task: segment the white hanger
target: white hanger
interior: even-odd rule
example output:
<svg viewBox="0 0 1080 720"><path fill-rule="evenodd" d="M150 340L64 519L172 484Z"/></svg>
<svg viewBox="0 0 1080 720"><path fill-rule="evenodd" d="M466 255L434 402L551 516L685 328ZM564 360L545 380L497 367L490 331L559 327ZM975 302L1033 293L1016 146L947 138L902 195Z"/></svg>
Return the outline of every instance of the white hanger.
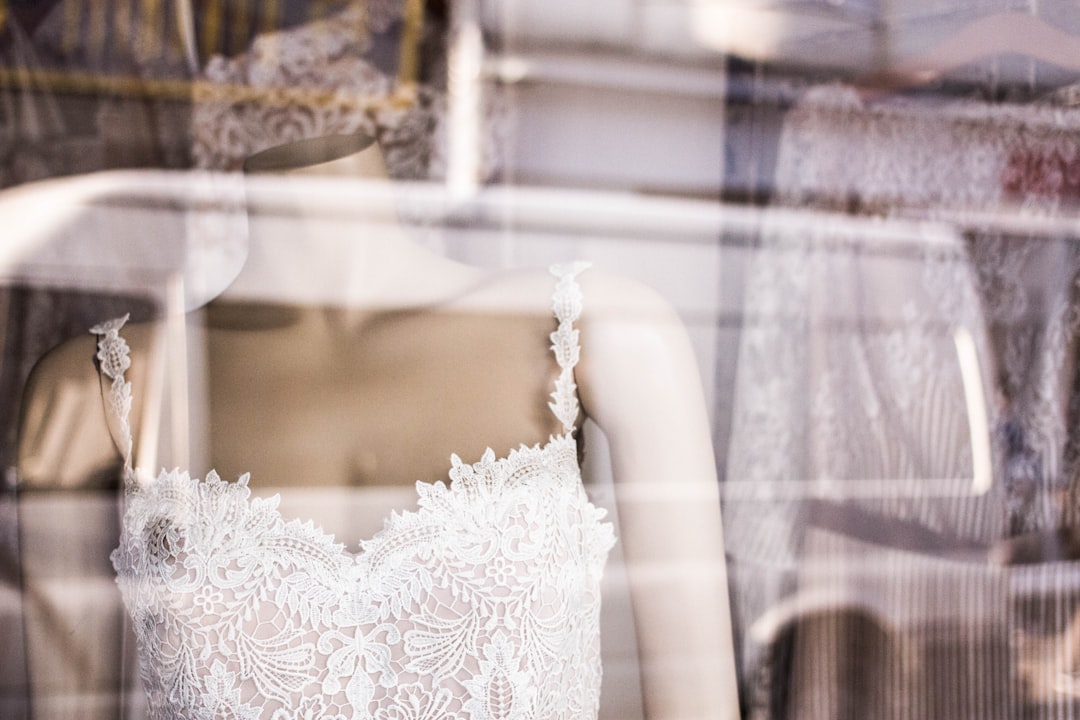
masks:
<svg viewBox="0 0 1080 720"><path fill-rule="evenodd" d="M870 92L893 90L932 82L953 70L989 57L1010 54L1023 56L1080 73L1080 36L1066 33L1034 15L1023 12L1003 12L984 17L970 23L930 49L905 58L881 71L857 80L856 85Z"/></svg>

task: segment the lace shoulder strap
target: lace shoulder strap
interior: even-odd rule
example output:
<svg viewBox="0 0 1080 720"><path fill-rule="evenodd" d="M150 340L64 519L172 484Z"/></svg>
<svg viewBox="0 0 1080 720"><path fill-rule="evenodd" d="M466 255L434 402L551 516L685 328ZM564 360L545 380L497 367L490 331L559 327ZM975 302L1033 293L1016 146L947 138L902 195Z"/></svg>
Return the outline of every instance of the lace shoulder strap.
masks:
<svg viewBox="0 0 1080 720"><path fill-rule="evenodd" d="M591 265L587 262L579 261L567 264L553 265L548 269L557 279L552 299L552 311L558 322L557 329L550 334L553 351L560 369L549 406L556 417L562 423L564 433L570 434L574 431L579 408L573 371L580 357L579 332L572 324L580 317L583 308L582 293L576 277Z"/></svg>
<svg viewBox="0 0 1080 720"><path fill-rule="evenodd" d="M112 381L105 402L107 410L117 422L119 436L118 441L124 457L123 475L126 490L133 490L136 486L132 460L132 433L129 418L132 404L131 383L125 379L124 374L131 364L129 346L119 332L130 316L126 315L101 323L91 328L90 332L98 336L96 355L100 372Z"/></svg>

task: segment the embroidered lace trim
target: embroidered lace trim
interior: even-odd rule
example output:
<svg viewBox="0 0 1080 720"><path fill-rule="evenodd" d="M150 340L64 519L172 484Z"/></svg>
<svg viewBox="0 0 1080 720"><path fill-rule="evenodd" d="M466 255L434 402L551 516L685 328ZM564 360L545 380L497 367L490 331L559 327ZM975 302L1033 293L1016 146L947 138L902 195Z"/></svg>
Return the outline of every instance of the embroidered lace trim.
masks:
<svg viewBox="0 0 1080 720"><path fill-rule="evenodd" d="M112 378L109 408L121 420L127 490L120 545L112 555L124 601L133 620L152 714L161 718L370 718L376 720L515 720L596 718L600 681L599 628L600 578L614 534L582 489L573 434L577 405L571 372L579 354L573 322L582 310L575 277L585 264L552 269L559 278L553 302L559 325L551 340L561 371L551 406L566 430L543 446L523 447L498 460L490 449L473 465L452 456L448 483L417 483L418 510L393 513L356 556L310 522L286 521L278 511L279 498L251 498L246 475L229 484L212 472L202 481L174 469L139 488L130 467L130 385L122 377L129 364L127 343L118 335L126 317L97 326L102 371Z"/></svg>
<svg viewBox="0 0 1080 720"><path fill-rule="evenodd" d="M124 374L130 366L130 348L119 332L131 315L126 314L121 317L93 326L90 332L99 336L97 357L100 372L112 381L107 397L110 415L117 420L120 449L124 458L124 465L123 469L126 487L133 476L132 457L132 435L129 418L132 402L131 383L125 380Z"/></svg>
<svg viewBox="0 0 1080 720"><path fill-rule="evenodd" d="M557 418L562 422L564 433L571 433L575 426L579 409L573 370L580 357L579 331L573 327L583 311L581 290L575 278L590 265L585 262L577 262L567 265L555 265L550 270L558 279L552 302L552 311L559 323L557 328L550 336L553 351L561 371L551 395L552 401L549 406Z"/></svg>

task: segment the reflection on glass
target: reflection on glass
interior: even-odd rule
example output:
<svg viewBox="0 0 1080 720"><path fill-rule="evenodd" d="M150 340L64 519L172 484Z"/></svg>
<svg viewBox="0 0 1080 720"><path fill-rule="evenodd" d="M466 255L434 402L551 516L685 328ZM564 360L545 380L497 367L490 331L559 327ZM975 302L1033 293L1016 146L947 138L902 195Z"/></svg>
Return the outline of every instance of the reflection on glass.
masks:
<svg viewBox="0 0 1080 720"><path fill-rule="evenodd" d="M589 577L607 548L606 521L618 523L597 618L592 584L576 606L555 592L526 607L499 599L503 633L471 626L473 595L434 592L453 619L408 633L395 625L373 642L287 640L294 616L241 602L244 572L270 567L281 601L367 628L356 603L314 601L282 564L297 545L237 557L177 605L220 631L221 606L241 604L258 629L216 638L187 700L216 717L248 706L330 718L369 695L408 692L386 716L518 717L526 703L545 720L577 702L590 715L602 657L601 718L721 717L723 712L757 718L1068 718L1080 714L1077 558L1080 552L1077 208L1080 204L1080 92L1076 83L1080 15L1069 4L794 2L472 1L49 0L0 4L0 644L0 718L141 717L165 702L141 685L132 636L165 637L173 621L144 611L127 623L108 554L126 528L122 567L184 551L169 511L144 515L147 545L118 514L118 420L105 424L91 325L131 312L122 334L132 350L134 464L154 474L161 464L248 482L173 486L280 503L259 519L316 519L324 534L298 524L288 541L321 548L331 531L345 546L326 561L349 566L391 511L415 506L416 483L502 471L519 442L571 470L583 456L588 500L613 512L602 521L576 496L563 496L585 552L549 562L561 579ZM551 354L553 277L520 270L578 258L594 261L579 277L586 309L621 327L662 329L682 349L665 374L640 337L603 365L605 334L585 320L563 330L560 357ZM565 427L547 405L576 343L582 358L571 374L588 418L627 418L650 429L626 441L622 422L585 426L581 447L547 440ZM537 542L523 525L481 574L490 587L515 587ZM243 636L277 669L256 697L223 647ZM627 404L672 378L696 400L605 415L605 386ZM452 699L429 683L465 637L485 638ZM401 554L378 579L404 604L430 589ZM329 655L338 659L325 688L292 696L288 679ZM555 638L571 626L591 631L603 625L602 656ZM229 546L229 521L205 524L216 548ZM605 296L610 275L631 277L629 295ZM429 514L391 520L423 536ZM562 416L574 409L564 381L553 402ZM576 296L569 282L555 304L573 311ZM438 485L422 485L432 506L446 499Z"/></svg>

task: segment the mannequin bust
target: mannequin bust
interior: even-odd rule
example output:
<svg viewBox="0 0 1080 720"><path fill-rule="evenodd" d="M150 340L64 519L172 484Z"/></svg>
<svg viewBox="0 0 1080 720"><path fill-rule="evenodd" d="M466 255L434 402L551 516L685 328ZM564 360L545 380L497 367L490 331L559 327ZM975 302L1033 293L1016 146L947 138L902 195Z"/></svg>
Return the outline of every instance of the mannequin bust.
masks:
<svg viewBox="0 0 1080 720"><path fill-rule="evenodd" d="M188 321L203 350L202 388L193 386L188 420L207 440L184 458L168 458L198 475L213 467L227 480L249 471L254 494L282 493L284 517L304 517L344 539L369 537L389 511L415 505L414 482L445 479L450 452L474 463L487 446L501 457L520 444L543 443L560 429L546 402L559 369L550 350L552 276L542 271L489 272L459 264L419 248L393 221L392 201L374 208L363 226L320 212L318 199L341 178L381 178L384 171L378 145L356 149L329 160L325 142L273 149L248 169L270 172L250 177L251 243L246 266L228 291ZM648 718L735 718L738 708L714 460L699 373L682 324L665 301L635 282L590 270L580 276L585 311L578 323L582 358L574 371L583 414L600 427L610 440L623 547L627 556L641 653L645 706ZM22 482L32 488L102 477L102 464L116 466L117 452L104 428L112 426L98 397L105 389L92 363L95 339L90 334L61 346L41 360L26 388L19 450ZM131 380L135 400L132 428L147 427L161 358L174 356L160 327L151 324L124 328L132 350ZM65 451L50 439L70 433L76 427L83 440ZM154 473L161 458L144 458L136 432L135 461Z"/></svg>

